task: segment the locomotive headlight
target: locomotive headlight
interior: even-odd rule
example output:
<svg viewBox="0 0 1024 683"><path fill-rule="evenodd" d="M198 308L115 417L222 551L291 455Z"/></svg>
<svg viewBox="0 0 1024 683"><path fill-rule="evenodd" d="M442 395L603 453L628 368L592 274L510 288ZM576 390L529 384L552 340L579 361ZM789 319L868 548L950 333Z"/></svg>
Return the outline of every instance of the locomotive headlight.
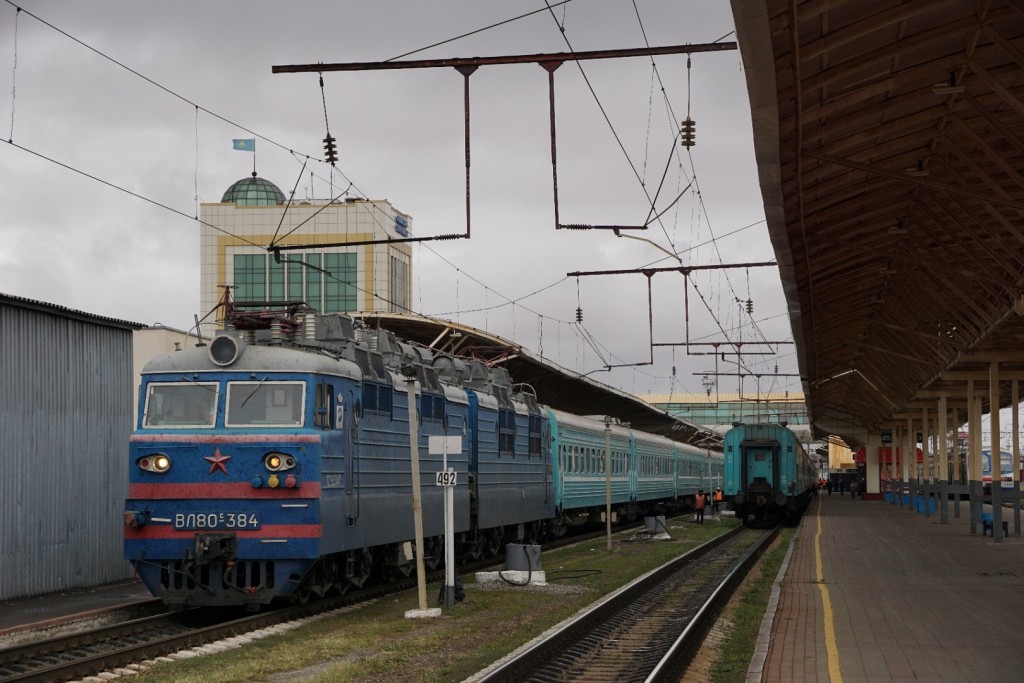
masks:
<svg viewBox="0 0 1024 683"><path fill-rule="evenodd" d="M273 472L286 471L295 468L296 462L295 457L284 453L272 452L264 456L264 464L267 470Z"/></svg>
<svg viewBox="0 0 1024 683"><path fill-rule="evenodd" d="M171 459L167 455L158 453L150 456L143 457L137 461L138 466L143 470L161 474L167 472L171 466Z"/></svg>

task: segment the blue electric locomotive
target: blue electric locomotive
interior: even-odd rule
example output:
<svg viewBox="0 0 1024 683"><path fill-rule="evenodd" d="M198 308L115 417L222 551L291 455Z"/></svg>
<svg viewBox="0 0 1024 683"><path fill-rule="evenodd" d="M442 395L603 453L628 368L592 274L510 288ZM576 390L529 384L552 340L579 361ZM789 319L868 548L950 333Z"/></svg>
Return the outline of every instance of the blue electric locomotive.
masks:
<svg viewBox="0 0 1024 683"><path fill-rule="evenodd" d="M817 472L795 434L783 424L735 424L726 434L723 443L725 466L725 495L744 524L761 523L796 523L809 503L817 482Z"/></svg>
<svg viewBox="0 0 1024 683"><path fill-rule="evenodd" d="M416 412L426 566L435 569L443 560L443 488L432 485L444 457L457 474L453 516L458 560L492 556L510 542L534 542L563 533L567 527L599 519L604 509L604 424L541 407L529 387L513 386L506 371L399 342L387 331L366 329L345 315L317 316L296 306L284 311L244 312L229 305L227 322L235 329L218 334L209 345L153 358L143 371L137 427L130 441L129 492L125 510L125 554L151 592L170 606L245 605L254 608L280 597L298 599L361 586L372 576L387 580L407 575L414 569L410 424ZM703 458L702 473L722 468L702 452L659 437L613 426L615 509L627 517L686 505L692 478L683 475L680 456ZM448 454L430 453L430 436L460 436L461 450Z"/></svg>

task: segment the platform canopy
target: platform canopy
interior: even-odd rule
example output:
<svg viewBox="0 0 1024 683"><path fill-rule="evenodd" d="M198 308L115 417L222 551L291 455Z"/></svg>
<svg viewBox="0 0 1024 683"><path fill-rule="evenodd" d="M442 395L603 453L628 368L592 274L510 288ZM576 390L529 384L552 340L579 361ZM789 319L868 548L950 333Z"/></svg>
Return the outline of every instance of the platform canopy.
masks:
<svg viewBox="0 0 1024 683"><path fill-rule="evenodd" d="M975 377L989 412L988 372L998 359L1001 379L1024 379L1024 2L1017 0L934 0L915 2L892 0L732 0L737 36L747 80L757 163L766 215L788 305L810 417L817 432L839 434L853 446L930 406L944 393L965 422L966 380ZM1011 383L1000 382L1000 406L1010 403Z"/></svg>
<svg viewBox="0 0 1024 683"><path fill-rule="evenodd" d="M489 366L505 367L515 384L525 383L533 387L539 402L555 409L586 416L611 416L638 429L702 447L721 448L721 435L699 425L682 420L631 395L566 369L510 341L472 327L432 317L392 313L354 314L373 328L382 328L393 332L398 338L427 346L436 352L480 360Z"/></svg>

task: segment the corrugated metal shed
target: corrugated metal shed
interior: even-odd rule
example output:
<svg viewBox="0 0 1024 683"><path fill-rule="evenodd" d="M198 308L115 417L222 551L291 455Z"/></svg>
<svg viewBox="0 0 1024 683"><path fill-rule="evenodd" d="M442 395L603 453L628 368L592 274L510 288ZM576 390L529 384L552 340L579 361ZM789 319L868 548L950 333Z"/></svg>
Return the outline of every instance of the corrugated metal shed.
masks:
<svg viewBox="0 0 1024 683"><path fill-rule="evenodd" d="M128 438L132 429L132 332L144 325L106 318L36 301L0 294L0 531L0 599L96 585L130 577L130 567L122 557L122 513L127 483Z"/></svg>

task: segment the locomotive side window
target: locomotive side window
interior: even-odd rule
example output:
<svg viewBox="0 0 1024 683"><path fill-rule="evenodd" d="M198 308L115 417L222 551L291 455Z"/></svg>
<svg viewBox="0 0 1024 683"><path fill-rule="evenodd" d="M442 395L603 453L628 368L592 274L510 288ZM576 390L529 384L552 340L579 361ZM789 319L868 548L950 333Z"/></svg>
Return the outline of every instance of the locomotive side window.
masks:
<svg viewBox="0 0 1024 683"><path fill-rule="evenodd" d="M499 457L504 456L514 456L516 424L515 423L515 412L511 410L507 410L499 408L498 439L498 445Z"/></svg>
<svg viewBox="0 0 1024 683"><path fill-rule="evenodd" d="M314 423L316 427L324 428L328 428L332 427L331 419L334 413L332 409L332 401L334 394L333 386L328 384L318 383L316 386L315 398Z"/></svg>
<svg viewBox="0 0 1024 683"><path fill-rule="evenodd" d="M445 419L445 403L444 396L422 392L420 399L420 419L423 421L430 421L443 423Z"/></svg>
<svg viewBox="0 0 1024 683"><path fill-rule="evenodd" d="M393 404L393 388L390 386L364 380L362 393L363 399L363 410L368 414L378 414L391 416Z"/></svg>
<svg viewBox="0 0 1024 683"><path fill-rule="evenodd" d="M265 377L262 381L228 382L226 425L230 427L272 426L289 427L302 426L304 417L304 406L305 384L301 382L267 381Z"/></svg>
<svg viewBox="0 0 1024 683"><path fill-rule="evenodd" d="M143 422L145 427L164 427L177 428L200 427L212 427L215 421L219 383L149 383Z"/></svg>

